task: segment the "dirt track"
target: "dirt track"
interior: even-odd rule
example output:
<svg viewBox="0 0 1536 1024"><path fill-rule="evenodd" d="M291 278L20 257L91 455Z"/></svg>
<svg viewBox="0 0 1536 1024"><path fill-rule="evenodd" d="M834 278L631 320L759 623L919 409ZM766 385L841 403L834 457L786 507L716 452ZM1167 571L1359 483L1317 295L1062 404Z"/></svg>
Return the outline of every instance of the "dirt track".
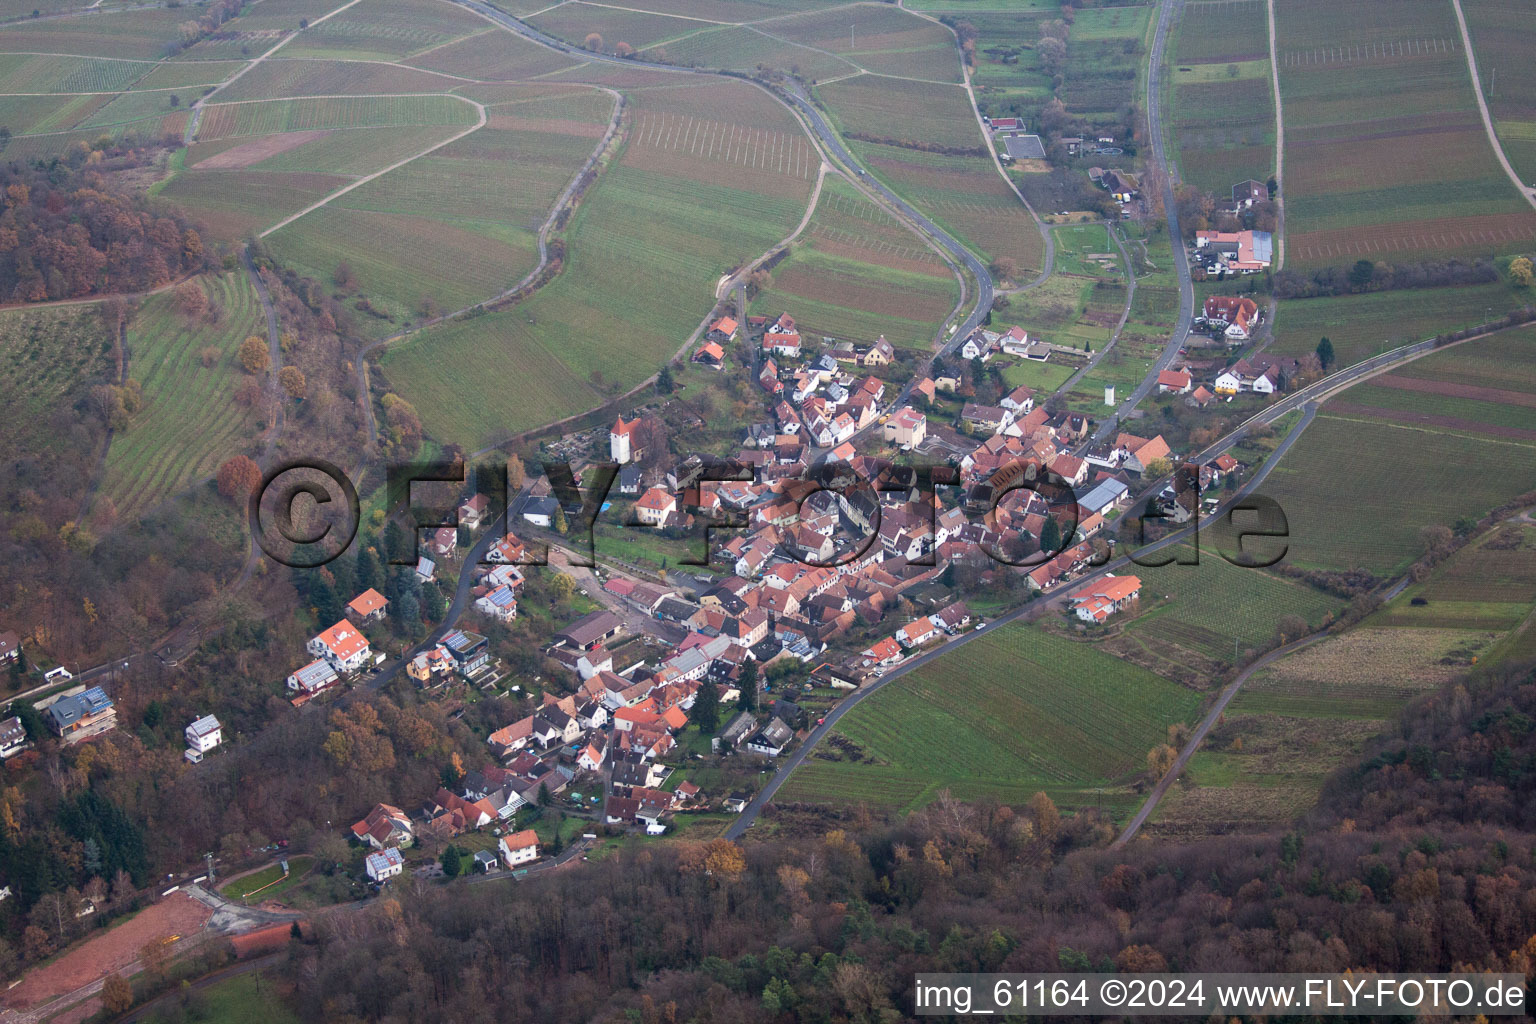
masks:
<svg viewBox="0 0 1536 1024"><path fill-rule="evenodd" d="M124 971L138 960L140 950L148 943L179 936L183 942L201 931L213 915L211 909L178 892L150 906L129 919L96 935L45 966L28 972L21 984L5 993L2 1003L8 1009L24 1010L68 995L103 978L113 971Z"/></svg>

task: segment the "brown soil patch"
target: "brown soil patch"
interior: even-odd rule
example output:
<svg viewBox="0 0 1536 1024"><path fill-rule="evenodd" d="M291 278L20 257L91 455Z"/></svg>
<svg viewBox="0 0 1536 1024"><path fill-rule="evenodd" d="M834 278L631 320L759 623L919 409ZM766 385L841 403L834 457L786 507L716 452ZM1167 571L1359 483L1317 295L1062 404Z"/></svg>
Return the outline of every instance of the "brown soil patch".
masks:
<svg viewBox="0 0 1536 1024"><path fill-rule="evenodd" d="M1435 394L1531 408L1536 408L1536 394L1486 387L1458 384L1449 382L1387 374L1373 379L1373 385L1415 392Z"/></svg>
<svg viewBox="0 0 1536 1024"><path fill-rule="evenodd" d="M1121 314L1119 311L1086 311L1079 318L1080 322L1103 328L1114 328L1119 322Z"/></svg>
<svg viewBox="0 0 1536 1024"><path fill-rule="evenodd" d="M1331 402L1329 406L1331 411L1348 415L1364 416L1389 422L1434 426L1503 438L1519 440L1536 440L1536 430L1510 427L1485 423L1453 417L1382 408L1352 403Z"/></svg>
<svg viewBox="0 0 1536 1024"><path fill-rule="evenodd" d="M268 135L232 147L204 160L197 165L199 169L241 169L325 136L329 134L329 130L308 130Z"/></svg>
<svg viewBox="0 0 1536 1024"><path fill-rule="evenodd" d="M202 930L212 915L212 910L183 893L178 892L71 949L54 961L27 973L19 985L5 993L2 1004L8 1008L21 1009L44 1003L68 994L114 971L122 970L137 961L139 950L146 944L179 935L183 942Z"/></svg>
<svg viewBox="0 0 1536 1024"><path fill-rule="evenodd" d="M818 231L815 235L815 248L826 253L858 261L938 278L949 278L953 273L935 256L916 258L907 258L875 252L868 247L836 241Z"/></svg>
<svg viewBox="0 0 1536 1024"><path fill-rule="evenodd" d="M777 276L776 286L778 290L810 300L857 310L866 310L917 321L939 321L951 310L946 296L899 292L881 285L861 285L841 277L833 278L804 267L795 267Z"/></svg>

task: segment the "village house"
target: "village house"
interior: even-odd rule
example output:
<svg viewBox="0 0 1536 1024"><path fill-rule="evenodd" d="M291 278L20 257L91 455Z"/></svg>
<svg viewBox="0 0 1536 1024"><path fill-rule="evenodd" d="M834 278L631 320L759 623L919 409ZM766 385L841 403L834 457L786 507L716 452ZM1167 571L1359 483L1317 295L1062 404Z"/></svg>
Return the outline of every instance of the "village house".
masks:
<svg viewBox="0 0 1536 1024"><path fill-rule="evenodd" d="M397 807L379 803L361 820L351 826L352 836L359 842L379 850L392 846L399 847L410 846L414 840L414 830L409 817Z"/></svg>
<svg viewBox="0 0 1536 1024"><path fill-rule="evenodd" d="M1139 194L1139 184L1134 176L1120 170L1111 168L1104 171L1101 177L1100 182L1118 202L1125 203L1129 202Z"/></svg>
<svg viewBox="0 0 1536 1024"><path fill-rule="evenodd" d="M997 349L999 336L982 328L977 328L966 340L962 345L960 351L961 357L969 361L979 359L983 362L989 361Z"/></svg>
<svg viewBox="0 0 1536 1024"><path fill-rule="evenodd" d="M1229 271L1246 274L1256 273L1269 267L1272 259L1272 237L1269 232L1245 230L1237 232L1197 231L1195 238L1197 252L1207 260Z"/></svg>
<svg viewBox="0 0 1536 1024"><path fill-rule="evenodd" d="M661 487L651 487L635 502L635 513L639 522L647 526L658 527L664 524L669 516L676 512L678 507L676 497Z"/></svg>
<svg viewBox="0 0 1536 1024"><path fill-rule="evenodd" d="M898 411L889 418L884 425L884 440L903 448L913 448L921 444L927 436L927 417L909 406Z"/></svg>
<svg viewBox="0 0 1536 1024"><path fill-rule="evenodd" d="M861 652L862 663L866 666L879 665L889 665L900 661L903 656L899 641L893 637L887 637Z"/></svg>
<svg viewBox="0 0 1536 1024"><path fill-rule="evenodd" d="M1203 305L1203 313L1208 323L1216 325L1229 341L1236 342L1250 338L1251 328L1257 314L1257 305L1252 298L1233 296L1208 296Z"/></svg>
<svg viewBox="0 0 1536 1024"><path fill-rule="evenodd" d="M1092 624L1102 623L1110 616L1129 607L1138 599L1141 582L1136 576L1117 576L1110 574L1088 586L1070 600L1074 613L1079 620Z"/></svg>
<svg viewBox="0 0 1536 1024"><path fill-rule="evenodd" d="M334 624L310 640L306 650L314 656L323 658L339 673L355 672L367 662L371 655L369 641L345 619Z"/></svg>
<svg viewBox="0 0 1536 1024"><path fill-rule="evenodd" d="M453 527L440 527L426 530L424 544L427 550L436 558L451 558L456 554L458 543L458 531Z"/></svg>
<svg viewBox="0 0 1536 1024"><path fill-rule="evenodd" d="M322 659L317 659L287 677L286 684L288 689L297 693L304 699L310 698L322 691L340 682L340 677L330 663Z"/></svg>
<svg viewBox="0 0 1536 1024"><path fill-rule="evenodd" d="M1163 370L1158 374L1157 383L1159 393L1186 394L1192 390L1193 385L1191 376L1187 369Z"/></svg>
<svg viewBox="0 0 1536 1024"><path fill-rule="evenodd" d="M749 752L776 758L793 739L794 733L792 727L775 717L746 740L744 746Z"/></svg>
<svg viewBox="0 0 1536 1024"><path fill-rule="evenodd" d="M354 621L360 624L378 621L385 616L387 608L387 600L374 589L369 588L352 600L347 606L347 611Z"/></svg>
<svg viewBox="0 0 1536 1024"><path fill-rule="evenodd" d="M21 640L14 631L2 631L0 635L0 662L11 662L19 659L21 650Z"/></svg>
<svg viewBox="0 0 1536 1024"><path fill-rule="evenodd" d="M539 851L537 834L531 829L526 829L501 838L498 845L503 865L510 870L538 859Z"/></svg>
<svg viewBox="0 0 1536 1024"><path fill-rule="evenodd" d="M859 357L858 364L863 367L880 367L890 365L894 359L894 348L881 334L872 346Z"/></svg>
<svg viewBox="0 0 1536 1024"><path fill-rule="evenodd" d="M480 613L504 623L514 620L517 616L517 601L514 590L509 586L503 585L476 599L475 608Z"/></svg>
<svg viewBox="0 0 1536 1024"><path fill-rule="evenodd" d="M60 697L45 708L45 720L50 728L67 746L111 730L116 727L116 712L114 703L100 687L90 687L81 693Z"/></svg>
<svg viewBox="0 0 1536 1024"><path fill-rule="evenodd" d="M488 640L485 636L461 629L453 629L442 638L441 645L448 653L461 676L469 678L475 675L488 665L490 656Z"/></svg>
<svg viewBox="0 0 1536 1024"><path fill-rule="evenodd" d="M389 848L368 855L365 859L365 871L368 878L375 883L382 883L393 877L400 875L403 871L405 862L399 850L395 848Z"/></svg>
<svg viewBox="0 0 1536 1024"><path fill-rule="evenodd" d="M489 514L491 506L489 497L484 494L477 493L461 504L458 508L458 524L472 530L478 530L484 523Z"/></svg>
<svg viewBox="0 0 1536 1024"><path fill-rule="evenodd" d="M26 729L19 717L14 716L0 722L0 759L8 759L23 750L29 745Z"/></svg>
<svg viewBox="0 0 1536 1024"><path fill-rule="evenodd" d="M692 356L693 361L716 369L721 368L724 362L725 352L720 343L713 341L707 341L696 350Z"/></svg>
<svg viewBox="0 0 1536 1024"><path fill-rule="evenodd" d="M762 347L764 351L788 358L799 358L801 351L801 337L796 327L793 317L785 313L767 327L762 339Z"/></svg>
<svg viewBox="0 0 1536 1024"><path fill-rule="evenodd" d="M967 606L964 602L956 601L930 616L931 621L939 628L950 634L954 634L971 622L971 615Z"/></svg>
<svg viewBox="0 0 1536 1024"><path fill-rule="evenodd" d="M222 738L221 724L215 716L209 715L196 719L184 729L184 737L187 745L186 758L194 763L198 763L207 752L220 745Z"/></svg>
<svg viewBox="0 0 1536 1024"><path fill-rule="evenodd" d="M931 617L923 617L909 623L897 631L896 638L903 648L914 648L920 646L934 638L938 632Z"/></svg>
<svg viewBox="0 0 1536 1024"><path fill-rule="evenodd" d="M729 342L735 338L739 326L736 320L728 316L722 316L710 325L707 336L713 342Z"/></svg>
<svg viewBox="0 0 1536 1024"><path fill-rule="evenodd" d="M1266 184L1250 179L1233 185L1231 191L1232 201L1235 209L1248 209L1257 203L1266 201L1268 197L1268 190Z"/></svg>

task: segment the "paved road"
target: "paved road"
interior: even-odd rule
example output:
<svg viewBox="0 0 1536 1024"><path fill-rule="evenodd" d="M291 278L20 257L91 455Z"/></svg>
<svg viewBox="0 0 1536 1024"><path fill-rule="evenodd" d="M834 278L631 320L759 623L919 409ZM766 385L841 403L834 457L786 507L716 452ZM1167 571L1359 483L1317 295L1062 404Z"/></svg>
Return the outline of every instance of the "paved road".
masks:
<svg viewBox="0 0 1536 1024"><path fill-rule="evenodd" d="M1460 0L1452 0L1478 107L1488 140L1504 171L1525 200L1536 208L1536 189L1529 186L1522 180L1509 161L1494 127L1484 95L1471 37Z"/></svg>
<svg viewBox="0 0 1536 1024"><path fill-rule="evenodd" d="M1171 366L1186 343L1193 318L1194 295L1187 252L1182 240L1174 194L1174 170L1165 153L1161 89L1167 40L1182 11L1184 0L1167 0L1159 8L1159 16L1150 57L1147 90L1147 112L1154 164L1163 170L1163 197L1167 228L1171 241L1180 299L1179 312L1169 341L1147 375L1131 395L1117 407L1114 415L1103 419L1092 436L1096 441L1120 430L1120 425L1155 388L1158 374Z"/></svg>
<svg viewBox="0 0 1536 1024"><path fill-rule="evenodd" d="M1047 597L1027 603L988 623L985 629L963 633L931 651L896 666L883 677L845 697L807 737L798 749L781 763L771 780L756 796L724 835L733 839L744 835L786 780L850 709L898 678L1004 624L1037 618L1083 587L1107 574L1136 566L1129 556L1119 556L1074 581L1053 589ZM1136 550L1139 559L1185 542L1199 529L1207 528L1220 520L1235 501L1254 492L1300 437L1317 413L1317 394L1297 393L1244 423L1190 461L1208 462L1240 441L1257 421L1269 422L1304 405L1304 414L1261 467L1209 517ZM1147 491L1155 494L1160 487L1155 482ZM1344 372L1348 375L1352 383L1361 375Z"/></svg>
<svg viewBox="0 0 1536 1024"><path fill-rule="evenodd" d="M795 83L773 93L801 114L827 151L866 187L878 193L884 201L922 229L956 262L965 266L978 283L976 306L954 335L961 339L982 322L990 311L994 293L993 279L985 264L967 248L877 179L870 175L849 151L818 109ZM722 76L718 70L685 67L610 56L585 50L539 31L511 16L476 0L453 0L486 18L530 40L583 61L598 61L673 73ZM722 77L741 79L740 74Z"/></svg>

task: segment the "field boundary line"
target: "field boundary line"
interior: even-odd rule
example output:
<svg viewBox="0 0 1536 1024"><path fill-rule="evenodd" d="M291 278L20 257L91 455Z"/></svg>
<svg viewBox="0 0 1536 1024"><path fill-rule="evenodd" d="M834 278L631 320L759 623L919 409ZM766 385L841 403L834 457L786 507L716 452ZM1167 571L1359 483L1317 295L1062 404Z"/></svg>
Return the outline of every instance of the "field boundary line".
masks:
<svg viewBox="0 0 1536 1024"><path fill-rule="evenodd" d="M700 22L720 26L734 27L741 23L724 21L668 12L649 11L615 4L599 2L599 0L573 0L582 5L617 10L640 14ZM659 42L650 46L663 45ZM537 15L526 15L530 18Z"/></svg>
<svg viewBox="0 0 1536 1024"><path fill-rule="evenodd" d="M333 58L297 56L295 57L275 57L271 59L276 63L305 63L360 64L378 65L398 68L455 80L471 84L502 84L502 81L476 79L399 62L364 58ZM470 36L449 41L453 43L461 42Z"/></svg>
<svg viewBox="0 0 1536 1024"><path fill-rule="evenodd" d="M1022 193L1013 179L1002 165L997 153L994 139L982 119L972 83L972 74L965 61L958 37L952 28L927 12L907 11L914 16L939 26L950 35L962 76L961 86L967 94L977 129L990 156L995 171L1029 214L1044 242L1043 266L1034 280L1008 293L1013 294L1030 290L1044 284L1054 272L1055 244L1052 232Z"/></svg>
<svg viewBox="0 0 1536 1024"><path fill-rule="evenodd" d="M321 94L293 97L280 97L241 99L212 103L207 106L214 107L270 103L297 102L308 100L353 99L378 99L444 97L472 104L478 102L452 92L437 92L389 93L343 94ZM471 82L468 84L502 84L496 83Z"/></svg>
<svg viewBox="0 0 1536 1024"><path fill-rule="evenodd" d="M795 47L824 55L840 61L856 69L860 74L871 74L869 70L846 56L817 47L783 38L763 29L759 28L757 23L750 23L742 26L765 37L781 44ZM818 85L828 83L818 81ZM842 76L846 78L855 76Z"/></svg>
<svg viewBox="0 0 1536 1024"><path fill-rule="evenodd" d="M163 60L151 60L139 58L104 57L105 56L74 54L45 51L4 51L5 55L12 56L44 56L115 62L152 64L157 65L169 63ZM224 62L246 63L238 60ZM206 63L215 63L218 61L209 61Z"/></svg>
<svg viewBox="0 0 1536 1024"><path fill-rule="evenodd" d="M451 45L477 38L483 35L488 35L492 30L488 28L453 38L403 55L401 60L407 60L420 57L424 55Z"/></svg>
<svg viewBox="0 0 1536 1024"><path fill-rule="evenodd" d="M1536 190L1529 187L1522 181L1508 159L1495 131L1488 107L1484 97L1471 38L1460 0L1452 0L1465 51L1474 94L1485 131L1495 155L1506 174L1529 205L1536 209Z"/></svg>
<svg viewBox="0 0 1536 1024"><path fill-rule="evenodd" d="M300 33L289 31L269 49L253 59L242 68L196 100L190 108L190 114L183 138L184 145L190 144L195 136L202 110L208 101L275 53ZM362 0L350 0L309 23L304 31L325 21L360 2Z"/></svg>
<svg viewBox="0 0 1536 1024"><path fill-rule="evenodd" d="M871 3L866 0L850 0L852 1L820 8L813 8L797 11L790 11L747 22L738 23L747 27L765 23L813 15L821 15L831 12L857 6L879 6L879 4ZM919 12L907 11L914 14Z"/></svg>
<svg viewBox="0 0 1536 1024"><path fill-rule="evenodd" d="M463 138L485 126L488 116L485 105L453 94L444 94L475 107L479 118L476 124L415 154L350 183L259 233L257 238L264 238L313 211L325 206L335 199L390 172Z"/></svg>
<svg viewBox="0 0 1536 1024"><path fill-rule="evenodd" d="M364 417L368 430L370 447L377 444L377 425L372 406L367 357L374 351L416 336L429 327L448 322L472 310L484 309L531 284L548 264L548 237L556 218L577 196L577 190L583 176L596 167L603 155L609 151L619 133L626 104L624 96L613 88L588 84L586 88L604 93L613 100L614 108L604 135L556 199L538 232L539 262L517 283L494 296L466 307L424 322L410 329L376 341L361 349L356 356L359 401L364 404Z"/></svg>

